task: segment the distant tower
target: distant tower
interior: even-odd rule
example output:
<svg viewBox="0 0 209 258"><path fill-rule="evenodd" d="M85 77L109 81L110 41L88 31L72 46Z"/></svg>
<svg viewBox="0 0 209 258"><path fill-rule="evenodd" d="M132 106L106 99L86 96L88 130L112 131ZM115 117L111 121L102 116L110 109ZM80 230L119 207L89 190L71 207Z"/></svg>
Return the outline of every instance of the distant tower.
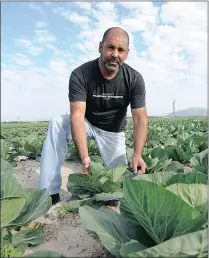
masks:
<svg viewBox="0 0 209 258"><path fill-rule="evenodd" d="M173 102L173 111L174 117L176 117L176 113L175 104L175 99Z"/></svg>

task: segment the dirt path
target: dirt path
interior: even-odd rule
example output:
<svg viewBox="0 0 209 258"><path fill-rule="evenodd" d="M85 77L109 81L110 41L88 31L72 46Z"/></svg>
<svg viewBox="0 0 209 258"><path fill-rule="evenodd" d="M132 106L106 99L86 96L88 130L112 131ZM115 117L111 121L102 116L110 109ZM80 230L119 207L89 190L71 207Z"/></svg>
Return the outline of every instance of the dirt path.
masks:
<svg viewBox="0 0 209 258"><path fill-rule="evenodd" d="M80 221L78 214L74 214L70 213L64 218L59 216L58 211L59 207L63 201L69 200L70 194L67 190L66 185L68 178L68 174L75 172L81 172L81 165L74 162L65 161L62 168L62 183L61 198L61 202L54 206L52 206L46 215L37 220L42 223L44 229L45 235L45 240L42 244L32 248L27 249L25 254L31 253L38 250L49 250L58 252L62 254L67 257L107 257L107 254L103 247L89 236L83 228ZM36 161L30 160L26 160L24 161L20 161L17 166L14 170L15 175L19 181L21 183L26 187L37 188L40 169L40 163Z"/></svg>

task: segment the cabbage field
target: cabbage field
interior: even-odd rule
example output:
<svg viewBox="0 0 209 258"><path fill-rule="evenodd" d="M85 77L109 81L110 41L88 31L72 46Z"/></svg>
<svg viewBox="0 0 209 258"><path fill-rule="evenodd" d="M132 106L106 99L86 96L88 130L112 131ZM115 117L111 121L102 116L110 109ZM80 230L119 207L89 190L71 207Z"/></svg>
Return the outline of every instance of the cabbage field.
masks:
<svg viewBox="0 0 209 258"><path fill-rule="evenodd" d="M88 142L90 156L92 161L89 175L77 173L68 175L67 190L72 194L71 200L60 205L59 213L63 218L70 213L78 213L83 227L89 235L103 246L110 257L208 257L208 126L206 118L195 118L175 118L149 119L149 130L147 142L144 149L143 157L147 165L146 174L142 175L133 174L130 164L133 151L133 124L131 120L127 120L126 133L126 140L128 165L121 165L115 168L104 167L94 140ZM2 233L1 242L1 257L24 256L25 251L29 246L38 245L45 239L41 224L34 224L34 220L47 213L51 206L51 199L45 190L24 188L16 179L13 174L13 170L18 162L16 158L20 156L26 156L30 159L39 161L43 144L46 134L48 123L14 123L1 125L1 229ZM26 255L28 257L62 257L64 255L48 251ZM68 161L78 160L78 153L73 143L69 143L69 152L67 156Z"/></svg>

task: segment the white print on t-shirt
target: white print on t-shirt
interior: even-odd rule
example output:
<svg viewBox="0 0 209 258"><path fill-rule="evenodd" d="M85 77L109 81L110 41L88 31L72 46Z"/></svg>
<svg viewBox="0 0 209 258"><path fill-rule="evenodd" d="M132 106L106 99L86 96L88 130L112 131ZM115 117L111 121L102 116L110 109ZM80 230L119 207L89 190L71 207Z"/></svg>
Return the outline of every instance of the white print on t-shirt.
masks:
<svg viewBox="0 0 209 258"><path fill-rule="evenodd" d="M121 95L115 95L112 93L103 93L101 94L93 94L93 97L100 98L108 99L113 98L118 99L119 98L123 98L123 96Z"/></svg>

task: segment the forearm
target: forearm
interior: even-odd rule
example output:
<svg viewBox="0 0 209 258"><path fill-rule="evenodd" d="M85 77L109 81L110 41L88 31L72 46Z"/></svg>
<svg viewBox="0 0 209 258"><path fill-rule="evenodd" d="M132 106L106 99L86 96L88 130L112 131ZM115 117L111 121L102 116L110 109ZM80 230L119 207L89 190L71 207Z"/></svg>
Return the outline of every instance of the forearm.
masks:
<svg viewBox="0 0 209 258"><path fill-rule="evenodd" d="M73 140L77 148L81 159L83 159L84 156L88 156L88 149L86 133L85 125L84 120L84 116L81 114L74 114L76 115L71 115L71 131Z"/></svg>
<svg viewBox="0 0 209 258"><path fill-rule="evenodd" d="M138 154L138 155L142 155L143 149L147 139L148 129L148 119L146 118L142 118L140 119L134 119L134 152Z"/></svg>

